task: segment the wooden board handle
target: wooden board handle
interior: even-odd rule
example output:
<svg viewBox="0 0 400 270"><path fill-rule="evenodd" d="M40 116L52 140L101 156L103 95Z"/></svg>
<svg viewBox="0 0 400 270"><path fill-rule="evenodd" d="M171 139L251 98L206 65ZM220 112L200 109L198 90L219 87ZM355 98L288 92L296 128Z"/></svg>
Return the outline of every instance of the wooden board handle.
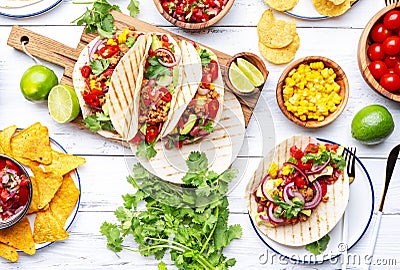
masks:
<svg viewBox="0 0 400 270"><path fill-rule="evenodd" d="M8 45L18 50L23 51L21 43L25 40L28 42L25 47L28 52L34 56L39 58L50 62L65 68L64 74L69 77L72 77L72 71L79 54L76 49L67 46L59 42L18 26L13 26L7 42Z"/></svg>

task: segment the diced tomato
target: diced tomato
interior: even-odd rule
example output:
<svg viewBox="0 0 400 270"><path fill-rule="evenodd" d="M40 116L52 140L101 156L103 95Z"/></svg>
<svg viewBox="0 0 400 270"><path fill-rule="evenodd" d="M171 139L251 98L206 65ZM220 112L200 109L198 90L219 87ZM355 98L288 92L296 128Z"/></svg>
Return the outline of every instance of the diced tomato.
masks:
<svg viewBox="0 0 400 270"><path fill-rule="evenodd" d="M112 74L114 71L114 69L110 68L109 68L103 72L103 75L106 76L112 76Z"/></svg>
<svg viewBox="0 0 400 270"><path fill-rule="evenodd" d="M296 159L300 159L304 156L304 152L295 145L294 145L290 148L290 152L291 156L295 158Z"/></svg>
<svg viewBox="0 0 400 270"><path fill-rule="evenodd" d="M327 183L324 181L319 181L320 184L322 189L322 197L324 197L326 195L327 191Z"/></svg>
<svg viewBox="0 0 400 270"><path fill-rule="evenodd" d="M25 205L27 203L29 195L29 191L27 187L28 186L21 186L19 190L19 197L18 204L21 206Z"/></svg>
<svg viewBox="0 0 400 270"><path fill-rule="evenodd" d="M306 182L302 176L298 176L294 178L294 182L296 186L300 188L304 188L304 187L306 184Z"/></svg>
<svg viewBox="0 0 400 270"><path fill-rule="evenodd" d="M142 139L141 133L139 130L133 139L132 138L130 142L136 145L139 145Z"/></svg>
<svg viewBox="0 0 400 270"><path fill-rule="evenodd" d="M318 153L319 145L314 143L309 143L305 149L304 152L307 153Z"/></svg>
<svg viewBox="0 0 400 270"><path fill-rule="evenodd" d="M178 125L180 129L183 129L184 127L184 122L182 118L183 117L181 117L178 122Z"/></svg>
<svg viewBox="0 0 400 270"><path fill-rule="evenodd" d="M209 64L208 63L208 67L210 70L211 76L211 80L212 82L216 80L218 77L218 64L215 60L211 60Z"/></svg>
<svg viewBox="0 0 400 270"><path fill-rule="evenodd" d="M305 164L300 160L302 159L297 159L297 163L298 163L297 165L302 171L311 170L312 166L312 165L311 161L310 163L305 163Z"/></svg>
<svg viewBox="0 0 400 270"><path fill-rule="evenodd" d="M7 190L3 189L0 194L0 198L4 204L6 202L9 196L9 192Z"/></svg>
<svg viewBox="0 0 400 270"><path fill-rule="evenodd" d="M182 148L183 144L183 141L175 141L174 144L177 149L178 149Z"/></svg>
<svg viewBox="0 0 400 270"><path fill-rule="evenodd" d="M339 146L340 145L334 144L325 144L326 150L331 151L332 151L336 152Z"/></svg>
<svg viewBox="0 0 400 270"><path fill-rule="evenodd" d="M205 104L206 107L205 108L206 112L211 119L215 119L216 116L219 109L219 101L214 99Z"/></svg>
<svg viewBox="0 0 400 270"><path fill-rule="evenodd" d="M21 170L19 168L16 164L9 160L6 160L5 162L7 167L12 170L16 171L19 176L21 174Z"/></svg>
<svg viewBox="0 0 400 270"><path fill-rule="evenodd" d="M20 186L24 186L28 185L30 181L29 180L26 176L27 175L22 174L24 175L21 175L21 179Z"/></svg>
<svg viewBox="0 0 400 270"><path fill-rule="evenodd" d="M84 93L83 96L84 101L90 106L95 107L99 107L100 105L100 101L98 96L94 94L90 93Z"/></svg>
<svg viewBox="0 0 400 270"><path fill-rule="evenodd" d="M210 86L212 82L212 74L210 73L205 73L207 74L203 74L201 81L203 87L207 89L210 89Z"/></svg>

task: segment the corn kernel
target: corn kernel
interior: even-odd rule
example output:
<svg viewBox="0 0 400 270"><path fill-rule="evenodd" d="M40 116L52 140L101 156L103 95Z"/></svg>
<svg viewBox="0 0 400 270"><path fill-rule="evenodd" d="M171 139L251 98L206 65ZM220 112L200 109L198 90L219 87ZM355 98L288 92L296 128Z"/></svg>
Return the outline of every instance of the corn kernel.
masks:
<svg viewBox="0 0 400 270"><path fill-rule="evenodd" d="M282 173L281 171L282 175L287 175L292 171L292 167L288 165L284 166L282 169Z"/></svg>
<svg viewBox="0 0 400 270"><path fill-rule="evenodd" d="M278 170L278 165L274 162L272 162L269 167L268 172L269 175L273 178L275 178L277 174Z"/></svg>

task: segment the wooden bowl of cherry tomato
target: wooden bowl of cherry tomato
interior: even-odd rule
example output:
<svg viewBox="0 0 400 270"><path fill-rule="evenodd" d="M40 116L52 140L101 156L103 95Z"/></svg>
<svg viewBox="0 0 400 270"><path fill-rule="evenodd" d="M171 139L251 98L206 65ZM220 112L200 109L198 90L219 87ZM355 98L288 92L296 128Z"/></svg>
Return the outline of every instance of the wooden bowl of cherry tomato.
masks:
<svg viewBox="0 0 400 270"><path fill-rule="evenodd" d="M0 178L1 182L0 189L0 198L1 202L0 217L0 230L8 228L18 223L28 212L32 199L32 186L29 175L24 166L14 159L6 155L0 154Z"/></svg>
<svg viewBox="0 0 400 270"><path fill-rule="evenodd" d="M396 3L382 9L372 17L365 27L360 38L358 46L358 64L363 77L370 87L377 92L385 97L395 101L400 102L400 3Z"/></svg>
<svg viewBox="0 0 400 270"><path fill-rule="evenodd" d="M174 25L186 29L203 29L213 25L219 21L228 13L234 2L234 0L153 0L157 9L164 18Z"/></svg>

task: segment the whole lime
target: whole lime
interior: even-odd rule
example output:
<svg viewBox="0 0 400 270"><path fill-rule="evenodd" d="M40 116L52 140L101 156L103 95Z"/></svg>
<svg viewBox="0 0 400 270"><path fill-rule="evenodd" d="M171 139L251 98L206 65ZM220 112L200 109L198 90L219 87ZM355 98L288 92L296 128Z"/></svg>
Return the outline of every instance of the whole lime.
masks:
<svg viewBox="0 0 400 270"><path fill-rule="evenodd" d="M28 101L38 102L46 100L50 91L54 86L58 84L58 79L55 73L50 69L42 65L34 65L27 69L22 76L20 83L20 88L23 95Z"/></svg>
<svg viewBox="0 0 400 270"><path fill-rule="evenodd" d="M394 122L391 113L384 107L380 105L375 104L364 107L360 110L354 117L351 124L351 129L352 137L364 144L371 145L377 144L382 142L391 135L394 129Z"/></svg>

